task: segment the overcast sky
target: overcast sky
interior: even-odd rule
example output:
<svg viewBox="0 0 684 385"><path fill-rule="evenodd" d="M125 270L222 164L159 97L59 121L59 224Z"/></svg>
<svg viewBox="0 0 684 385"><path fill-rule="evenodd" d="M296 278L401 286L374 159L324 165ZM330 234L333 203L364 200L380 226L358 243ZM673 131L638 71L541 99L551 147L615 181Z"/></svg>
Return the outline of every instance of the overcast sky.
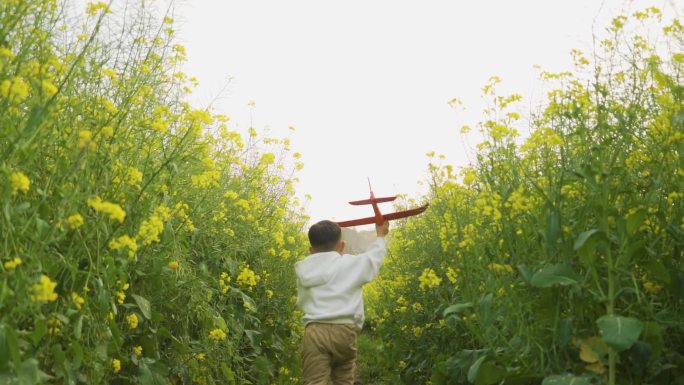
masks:
<svg viewBox="0 0 684 385"><path fill-rule="evenodd" d="M469 150L478 138L470 138L471 147L465 145L458 131L463 124L474 124L482 114L481 88L492 74L503 78L502 92L516 92L525 96L527 113L532 99L539 101L540 86L534 64L552 72L569 69L571 48L591 50L592 24L600 35L610 19L624 10L631 11L653 5L669 9L671 1L576 0L566 1L538 0L487 0L449 1L353 0L337 1L311 0L185 0L175 7L180 42L186 46L189 60L185 71L201 80L192 102L204 106L216 97L230 77L232 81L215 105L217 111L229 115L234 128L245 131L252 121L255 128L279 136L288 136L288 125L297 128L291 136L294 150L301 152L305 167L299 175L298 195L314 197L306 207L314 222L323 219L346 219L373 214L369 207L351 207L345 202L368 197L366 177L372 178L376 195L418 194L425 189L416 183L427 176L427 152L432 151L446 155L448 163L458 166L467 165ZM456 96L464 102L466 111L453 110L447 102ZM247 105L254 100L256 109Z"/></svg>

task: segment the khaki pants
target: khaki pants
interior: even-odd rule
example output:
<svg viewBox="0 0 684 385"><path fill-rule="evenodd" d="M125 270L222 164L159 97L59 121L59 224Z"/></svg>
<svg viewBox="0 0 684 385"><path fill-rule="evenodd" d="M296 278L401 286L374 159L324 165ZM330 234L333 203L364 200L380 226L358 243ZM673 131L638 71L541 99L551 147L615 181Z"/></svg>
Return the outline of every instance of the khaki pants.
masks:
<svg viewBox="0 0 684 385"><path fill-rule="evenodd" d="M302 354L304 385L327 385L331 383L335 385L353 385L354 381L356 354L356 339L359 331L357 326L348 324L309 323L305 329Z"/></svg>

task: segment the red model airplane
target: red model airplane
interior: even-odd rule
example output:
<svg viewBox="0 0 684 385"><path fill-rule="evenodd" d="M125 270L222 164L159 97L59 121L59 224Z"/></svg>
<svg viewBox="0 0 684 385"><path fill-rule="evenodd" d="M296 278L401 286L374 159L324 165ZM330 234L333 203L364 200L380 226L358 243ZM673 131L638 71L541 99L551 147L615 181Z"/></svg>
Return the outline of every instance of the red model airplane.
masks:
<svg viewBox="0 0 684 385"><path fill-rule="evenodd" d="M396 196L375 198L369 179L370 199L348 202L352 205L365 205L372 204L375 215L376 216L359 219L337 222L340 227L347 227L371 224L381 225L386 220L393 220L417 215L422 213L430 206L427 204L418 208L383 215L378 208L378 203L394 201L397 197Z"/></svg>

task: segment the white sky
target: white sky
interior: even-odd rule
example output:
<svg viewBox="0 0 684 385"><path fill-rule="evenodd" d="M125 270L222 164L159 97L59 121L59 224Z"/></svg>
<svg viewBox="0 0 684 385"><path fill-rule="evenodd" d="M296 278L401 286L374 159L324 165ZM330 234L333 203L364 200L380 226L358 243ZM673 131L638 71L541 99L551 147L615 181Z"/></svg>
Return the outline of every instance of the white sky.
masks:
<svg viewBox="0 0 684 385"><path fill-rule="evenodd" d="M323 219L349 219L373 214L369 207L351 207L345 202L368 197L366 177L372 178L376 195L417 194L424 189L416 183L427 176L427 151L445 154L449 163L459 167L468 163L467 152L459 132L460 126L477 122L482 107L481 88L492 74L502 77L501 91L522 93L527 103L540 97L534 64L553 72L570 68L570 48L590 50L593 19L600 35L610 19L624 9L633 10L653 5L670 10L672 1L574 0L483 0L453 1L351 0L340 1L310 0L185 0L175 7L180 42L186 46L189 60L185 72L198 78L201 84L192 101L201 106L212 101L231 77L229 88L215 104L216 111L230 115L233 127L245 132L250 123L250 113L257 131L269 130L275 136L288 136L288 126L294 126L293 149L302 153L305 167L299 175L298 194L314 196L307 208L313 222ZM446 103L456 96L464 102L466 111L455 111ZM253 111L248 105L251 100L257 104Z"/></svg>

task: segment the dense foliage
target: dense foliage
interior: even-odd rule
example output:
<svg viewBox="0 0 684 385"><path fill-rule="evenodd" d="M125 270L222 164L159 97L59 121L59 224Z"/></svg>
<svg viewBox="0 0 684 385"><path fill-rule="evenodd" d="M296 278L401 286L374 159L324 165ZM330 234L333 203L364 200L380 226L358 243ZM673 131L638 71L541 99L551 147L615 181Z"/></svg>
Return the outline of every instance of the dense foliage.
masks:
<svg viewBox="0 0 684 385"><path fill-rule="evenodd" d="M297 356L289 353L298 346L299 327L293 304L294 282L292 264L304 251L303 218L293 192L293 170L300 167L297 154L289 154L289 140L262 138L253 130L243 136L230 128L227 117L189 105L186 100L196 81L178 70L185 58L185 49L174 42L173 19L155 17L157 10L147 9L144 2L118 3L120 8L110 9L107 3L89 3L85 13L53 0L4 0L0 2L0 308L0 384L141 383L254 384L291 383Z"/></svg>
<svg viewBox="0 0 684 385"><path fill-rule="evenodd" d="M423 384L536 384L683 384L684 380L684 130L684 27L678 20L662 22L658 9L649 9L631 16L615 18L591 60L574 50L575 73L541 73L550 88L543 109L524 122L515 108L522 97L496 95L496 78L482 90L491 105L479 127L486 139L477 146L474 163L457 175L450 166L431 164L430 210L425 215L410 220L394 234L390 258L378 281L369 290L377 357L371 374L386 383ZM530 132L523 141L517 134L524 129Z"/></svg>

